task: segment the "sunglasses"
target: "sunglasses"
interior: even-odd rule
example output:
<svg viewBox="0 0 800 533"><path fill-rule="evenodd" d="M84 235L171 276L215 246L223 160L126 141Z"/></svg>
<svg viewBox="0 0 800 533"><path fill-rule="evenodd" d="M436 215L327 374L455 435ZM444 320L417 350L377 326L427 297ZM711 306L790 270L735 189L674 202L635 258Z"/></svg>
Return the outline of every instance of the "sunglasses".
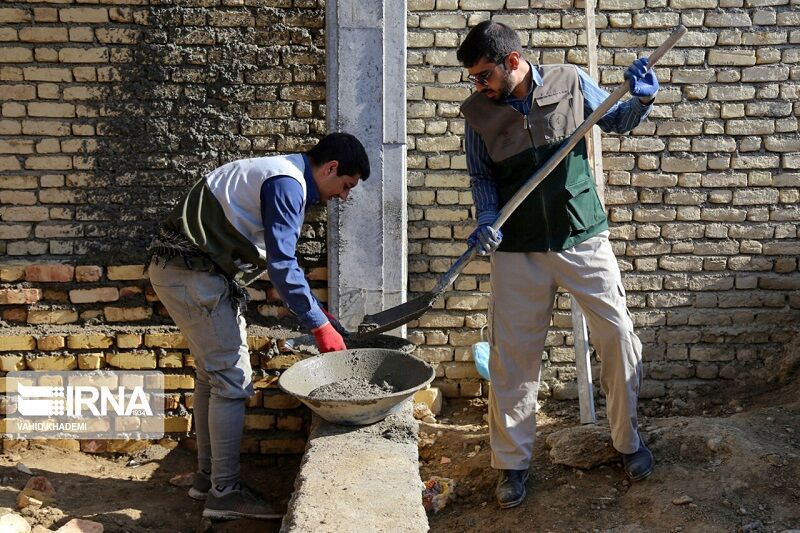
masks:
<svg viewBox="0 0 800 533"><path fill-rule="evenodd" d="M509 56L505 56L501 62L495 65L491 68L477 74L467 76L467 78L471 83L475 84L479 84L484 86L488 86L489 80L494 73L498 66L505 69L505 59Z"/></svg>

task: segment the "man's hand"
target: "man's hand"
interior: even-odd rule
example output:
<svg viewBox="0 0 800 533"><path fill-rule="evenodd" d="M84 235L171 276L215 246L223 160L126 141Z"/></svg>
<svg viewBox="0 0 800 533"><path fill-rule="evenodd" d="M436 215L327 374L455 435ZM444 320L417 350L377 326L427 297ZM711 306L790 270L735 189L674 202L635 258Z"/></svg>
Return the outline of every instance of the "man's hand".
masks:
<svg viewBox="0 0 800 533"><path fill-rule="evenodd" d="M648 58L641 58L634 61L624 74L625 79L629 80L631 94L645 101L653 99L659 89L659 83L653 70L648 70Z"/></svg>
<svg viewBox="0 0 800 533"><path fill-rule="evenodd" d="M343 338L332 325L330 321L312 331L318 348L321 353L325 353L335 351L346 350L347 348Z"/></svg>
<svg viewBox="0 0 800 533"><path fill-rule="evenodd" d="M323 313L328 319L336 331L344 337L350 336L348 331L344 328L335 316L326 309L316 297L314 298L320 309Z"/></svg>
<svg viewBox="0 0 800 533"><path fill-rule="evenodd" d="M488 223L477 227L468 238L468 244L471 246L477 246L477 253L480 255L487 255L493 253L499 246L502 240L502 233L498 230L493 229Z"/></svg>

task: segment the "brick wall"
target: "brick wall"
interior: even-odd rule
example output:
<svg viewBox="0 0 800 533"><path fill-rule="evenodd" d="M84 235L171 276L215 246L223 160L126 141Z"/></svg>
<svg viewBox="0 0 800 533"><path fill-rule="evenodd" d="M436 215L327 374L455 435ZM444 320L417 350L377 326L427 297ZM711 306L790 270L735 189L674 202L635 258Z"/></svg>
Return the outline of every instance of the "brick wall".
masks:
<svg viewBox="0 0 800 533"><path fill-rule="evenodd" d="M324 131L324 12L318 0L281 0L258 2L254 7L239 1L190 0L171 6L137 0L93 3L61 1L4 3L0 11L0 93L3 99L0 132L0 252L12 256L43 256L109 264L137 263L156 223L186 188L209 170L235 158L308 148ZM324 239L324 227L309 228L305 235ZM322 246L305 243L303 251L319 256Z"/></svg>
<svg viewBox="0 0 800 533"><path fill-rule="evenodd" d="M797 117L800 113L800 17L797 0L600 0L597 21L601 83L612 91L633 59L656 48L679 22L690 32L660 63L657 72L663 86L650 120L628 135L605 135L603 141L607 205L612 223L612 243L622 270L631 311L643 343L647 377L644 396L679 394L696 385L740 378L756 383L770 379L773 358L789 339L800 308L797 227L800 216L800 140ZM459 103L472 92L456 59L456 48L469 29L490 16L517 29L532 62L587 64L583 2L556 0L409 0L408 32L409 228L409 288L417 293L431 289L436 280L466 248L464 242L473 227L469 183L465 161ZM479 328L486 323L489 284L487 260L471 263L438 307L410 327L410 338L422 345L416 353L439 365L439 384L448 395L474 396L484 393L470 359L470 345L479 339ZM545 356L543 393L570 398L576 391L560 384L575 377L569 297L559 294Z"/></svg>
<svg viewBox="0 0 800 533"><path fill-rule="evenodd" d="M5 256L0 264L0 371L110 368L163 370L168 376L168 432L175 437L188 431L193 384L191 355L143 275L144 249L155 227L178 197L205 172L232 159L306 149L324 134L324 10L319 0L230 1L182 0L177 6L138 0L5 2L0 8L0 255ZM249 339L258 392L248 403L246 450L267 453L298 453L304 449L307 411L275 387L278 374L296 359L282 352L278 341L257 327L294 328L294 324L266 278L252 286L248 322L256 325ZM326 300L325 209L309 209L298 254L319 299ZM84 450L102 451L108 448L84 441Z"/></svg>
<svg viewBox="0 0 800 533"><path fill-rule="evenodd" d="M0 308L7 326L0 329L0 372L115 369L124 370L158 370L165 373L166 404L165 432L172 438L182 438L190 430L194 383L193 371L194 361L185 339L170 323L168 316L149 284L142 265L113 266L50 264L10 265L0 266ZM249 399L245 425L247 436L243 444L243 451L268 454L299 453L303 451L309 418L307 410L294 398L281 392L276 386L280 372L298 360L298 356L285 348L280 328L251 326L248 337L256 394ZM266 294L273 289L255 288L249 292L255 299L250 306L263 313L283 316L285 312L272 295L270 302ZM80 446L86 451L124 450L125 443L119 442L109 447L99 441L81 441ZM315 269L309 274L312 279L325 278L325 269ZM258 318L251 313L249 323L259 323ZM255 285L264 287L268 282L259 280Z"/></svg>

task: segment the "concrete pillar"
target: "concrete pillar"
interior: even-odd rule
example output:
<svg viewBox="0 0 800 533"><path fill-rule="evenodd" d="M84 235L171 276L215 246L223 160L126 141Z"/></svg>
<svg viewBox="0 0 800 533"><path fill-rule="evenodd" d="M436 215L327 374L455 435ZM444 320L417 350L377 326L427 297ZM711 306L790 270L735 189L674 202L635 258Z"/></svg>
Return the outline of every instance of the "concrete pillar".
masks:
<svg viewBox="0 0 800 533"><path fill-rule="evenodd" d="M329 305L347 329L354 330L365 314L377 312L405 302L407 271L406 147L406 92L405 88L406 52L406 0L330 0L326 2L327 68L327 131L343 131L356 135L364 144L371 163L371 177L354 189L346 202L335 201L330 204L328 226Z"/></svg>

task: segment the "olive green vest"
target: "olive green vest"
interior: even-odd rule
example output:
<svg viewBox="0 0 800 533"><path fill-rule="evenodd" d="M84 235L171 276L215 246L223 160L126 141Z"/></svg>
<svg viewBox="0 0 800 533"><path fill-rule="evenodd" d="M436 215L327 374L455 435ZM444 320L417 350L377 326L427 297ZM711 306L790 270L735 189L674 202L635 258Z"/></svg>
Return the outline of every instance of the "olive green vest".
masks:
<svg viewBox="0 0 800 533"><path fill-rule="evenodd" d="M510 105L492 100L477 91L465 101L461 108L467 122L482 137L493 164L492 169L501 208L584 120L584 103L576 67L569 65L536 66L544 82L533 90L530 113L527 118ZM571 247L609 228L606 214L598 196L588 162L585 139L582 139L560 164L550 174L517 208L502 227L503 239L498 250L508 252L527 252L560 251Z"/></svg>

